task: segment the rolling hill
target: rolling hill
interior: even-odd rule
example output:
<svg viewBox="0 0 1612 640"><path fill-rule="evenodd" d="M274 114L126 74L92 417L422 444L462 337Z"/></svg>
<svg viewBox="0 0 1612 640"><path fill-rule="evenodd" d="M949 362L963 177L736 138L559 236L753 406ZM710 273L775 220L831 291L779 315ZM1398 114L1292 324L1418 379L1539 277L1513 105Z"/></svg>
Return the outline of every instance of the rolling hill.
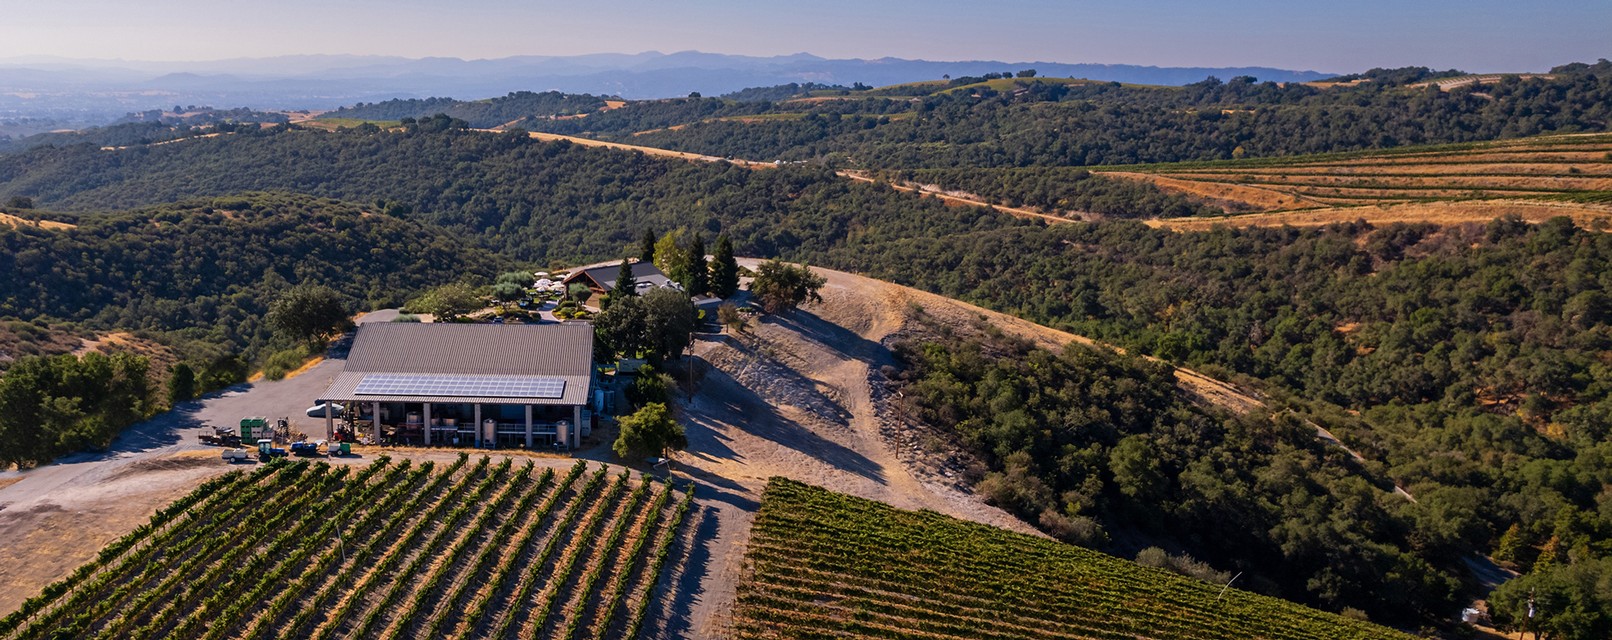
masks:
<svg viewBox="0 0 1612 640"><path fill-rule="evenodd" d="M1491 85L1461 87L1448 91L1374 82L1317 87L1299 83L1258 82L1253 78L1210 79L1184 86L1148 86L1051 78L1004 78L999 70L985 75L880 87L865 91L819 90L804 98L770 103L696 99L630 102L621 109L580 118L532 123L533 128L551 133L594 137L715 156L760 160L813 161L862 170L1060 167L1219 160L1394 148L1413 145L1477 142L1555 133L1604 131L1612 78L1600 64L1575 67L1549 77L1507 77ZM775 114L803 114L792 118L755 118Z"/></svg>
<svg viewBox="0 0 1612 640"><path fill-rule="evenodd" d="M1488 220L1510 212L1535 221L1562 214L1587 224L1612 218L1612 134L1536 136L1517 140L1456 145L1402 148L1369 152L1096 170L1102 175L1137 180L1223 208L1229 213L1261 215L1160 222L1167 226L1229 224L1313 224L1347 220L1455 222Z"/></svg>
<svg viewBox="0 0 1612 640"><path fill-rule="evenodd" d="M0 227L0 270L15 276L0 280L0 317L71 320L99 330L146 330L254 353L270 338L261 316L281 289L301 282L327 285L368 308L400 303L412 292L470 274L492 275L509 263L471 240L444 230L374 213L365 207L301 195L248 193L224 198L201 198L118 213L86 213L74 217L79 223L73 228Z"/></svg>
<svg viewBox="0 0 1612 640"><path fill-rule="evenodd" d="M1407 147L1373 152L1155 166L1129 171L1123 168L1098 170L1109 174L1151 180L1178 191L1221 198L1243 211L1275 211L1300 208L1461 199L1476 200L1504 198L1593 202L1612 202L1612 133L1544 136L1506 141L1447 146ZM1225 196L1215 196L1214 187L1226 187ZM1193 193L1188 183L1203 186L1201 192Z"/></svg>
<svg viewBox="0 0 1612 640"><path fill-rule="evenodd" d="M749 576L740 586L734 621L741 639L824 638L979 639L1009 640L1052 637L1073 639L1167 638L1185 640L1218 638L1407 640L1413 636L1371 624L1131 563L1089 550L926 512L901 511L880 503L830 492L788 479L774 478L766 489L747 556Z"/></svg>

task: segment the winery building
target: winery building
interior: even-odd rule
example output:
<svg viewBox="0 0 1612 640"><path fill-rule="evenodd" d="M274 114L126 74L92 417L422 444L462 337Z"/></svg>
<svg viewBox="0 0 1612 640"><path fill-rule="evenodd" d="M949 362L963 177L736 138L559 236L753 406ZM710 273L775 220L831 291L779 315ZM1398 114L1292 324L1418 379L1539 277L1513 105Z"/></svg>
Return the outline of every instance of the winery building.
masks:
<svg viewBox="0 0 1612 640"><path fill-rule="evenodd" d="M345 405L347 414L357 417L357 430L383 443L490 448L572 449L591 431L592 407L597 406L592 327L588 324L535 324L379 323L360 325L344 367L317 401ZM334 434L339 415L326 410L327 432Z"/></svg>
<svg viewBox="0 0 1612 640"><path fill-rule="evenodd" d="M600 296L610 293L616 287L620 269L619 263L603 265L576 271L562 281L568 286L575 283L581 283L588 287L595 295ZM676 287L675 283L662 272L652 262L641 261L630 264L630 269L634 279L636 291L640 292L655 288Z"/></svg>

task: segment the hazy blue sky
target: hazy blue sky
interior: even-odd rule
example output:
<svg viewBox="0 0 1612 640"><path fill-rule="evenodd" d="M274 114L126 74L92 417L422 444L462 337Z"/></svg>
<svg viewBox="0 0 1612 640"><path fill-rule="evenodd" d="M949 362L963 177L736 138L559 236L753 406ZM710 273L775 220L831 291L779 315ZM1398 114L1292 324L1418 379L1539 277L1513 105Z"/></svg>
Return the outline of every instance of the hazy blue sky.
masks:
<svg viewBox="0 0 1612 640"><path fill-rule="evenodd" d="M554 2L542 0L278 0L242 2L223 0L6 0L0 19L0 58L34 55L152 60L199 60L306 53L343 53L482 58L526 54L561 55L582 53L696 50L769 56L804 51L824 56L1124 63L1178 66L1256 65L1335 71L1414 64L1476 71L1535 70L1566 62L1612 57L1612 0L1226 0L1143 0L1094 2L1078 0L632 0Z"/></svg>

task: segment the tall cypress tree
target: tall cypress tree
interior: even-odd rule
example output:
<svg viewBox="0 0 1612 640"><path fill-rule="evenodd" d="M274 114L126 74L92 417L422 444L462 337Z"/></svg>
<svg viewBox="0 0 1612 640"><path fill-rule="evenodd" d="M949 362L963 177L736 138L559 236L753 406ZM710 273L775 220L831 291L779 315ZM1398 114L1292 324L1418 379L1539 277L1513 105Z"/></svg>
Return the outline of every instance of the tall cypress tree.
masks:
<svg viewBox="0 0 1612 640"><path fill-rule="evenodd" d="M646 228L641 238L639 245L640 252L639 257L639 262L653 262L656 252L655 248L658 238L653 228Z"/></svg>
<svg viewBox="0 0 1612 640"><path fill-rule="evenodd" d="M620 292L624 295L637 295L636 290L636 281L631 264L627 259L623 259L620 265L615 285L612 292Z"/></svg>
<svg viewBox="0 0 1612 640"><path fill-rule="evenodd" d="M688 276L686 285L689 295L704 295L710 291L710 271L705 252L705 246L701 234L695 233L692 238L687 253L688 266L687 270Z"/></svg>
<svg viewBox="0 0 1612 640"><path fill-rule="evenodd" d="M713 260L710 265L710 281L709 286L711 294L717 297L726 298L730 297L737 292L739 283L738 268L734 254L733 244L728 236L724 234L719 237L715 251Z"/></svg>
<svg viewBox="0 0 1612 640"><path fill-rule="evenodd" d="M608 309L614 301L636 295L636 280L633 274L630 261L624 258L620 264L618 274L613 287L605 296L601 302L601 309Z"/></svg>

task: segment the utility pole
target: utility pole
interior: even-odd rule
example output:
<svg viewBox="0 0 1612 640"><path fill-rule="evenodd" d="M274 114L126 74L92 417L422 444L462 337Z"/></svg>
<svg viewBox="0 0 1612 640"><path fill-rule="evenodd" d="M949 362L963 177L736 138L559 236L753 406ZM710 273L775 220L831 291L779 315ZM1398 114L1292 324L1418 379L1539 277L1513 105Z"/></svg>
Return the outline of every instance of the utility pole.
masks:
<svg viewBox="0 0 1612 640"><path fill-rule="evenodd" d="M1528 600L1527 619L1524 632L1531 627L1533 630L1535 640L1539 640L1539 631L1533 619L1536 611L1534 589L1531 588Z"/></svg>

